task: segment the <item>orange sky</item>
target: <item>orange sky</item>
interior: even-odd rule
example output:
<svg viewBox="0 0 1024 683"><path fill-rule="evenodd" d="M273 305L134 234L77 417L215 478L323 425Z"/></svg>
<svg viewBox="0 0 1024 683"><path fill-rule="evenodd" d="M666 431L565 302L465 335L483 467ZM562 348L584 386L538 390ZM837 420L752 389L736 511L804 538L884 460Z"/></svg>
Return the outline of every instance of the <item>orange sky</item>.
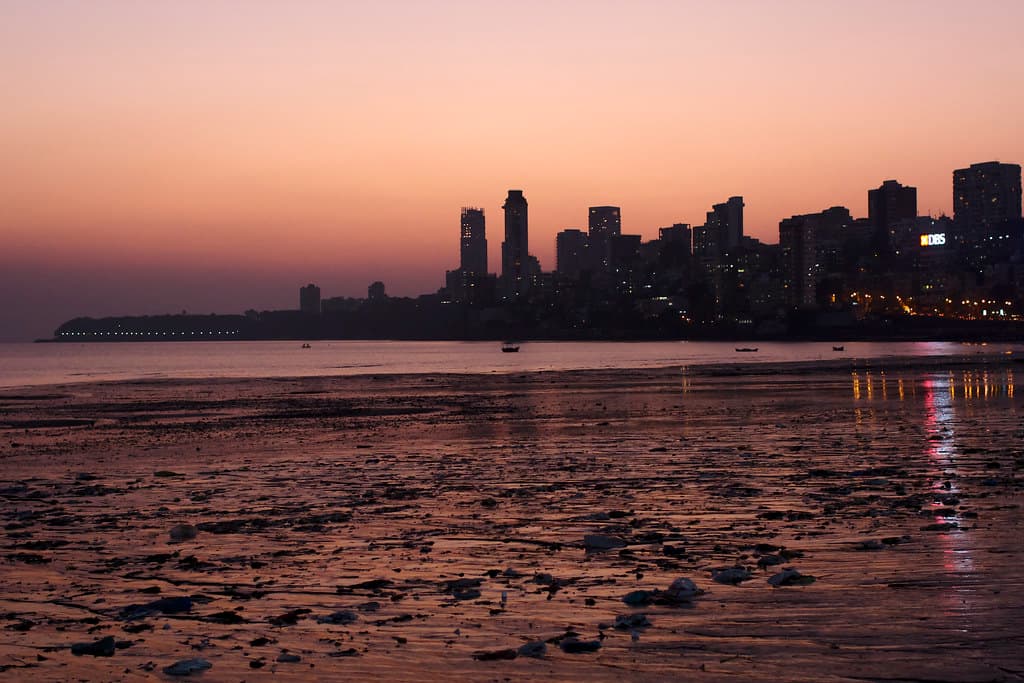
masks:
<svg viewBox="0 0 1024 683"><path fill-rule="evenodd" d="M775 243L779 218L841 204L864 216L867 190L890 177L918 187L920 212L951 212L951 170L978 161L1024 162L1021 122L1024 111L1024 2L722 1L339 2L11 0L0 27L0 264L5 304L32 291L53 316L30 324L33 335L46 333L69 315L150 312L149 308L232 311L294 306L299 284L315 280L326 294L362 295L370 279L383 279L394 294L434 291L457 261L459 206L482 206L487 214L492 270L497 270L502 230L500 205L508 188L523 188L530 203L531 248L547 270L553 267L554 234L565 227L585 227L588 205L620 204L624 231L654 237L658 227L680 221L699 224L710 205L737 193L745 196L747 234ZM216 296L175 286L175 277L221 286ZM109 288L89 297L80 291L100 271ZM138 296L118 299L119 271ZM24 336L13 317L0 338ZM37 295L44 279L60 305Z"/></svg>

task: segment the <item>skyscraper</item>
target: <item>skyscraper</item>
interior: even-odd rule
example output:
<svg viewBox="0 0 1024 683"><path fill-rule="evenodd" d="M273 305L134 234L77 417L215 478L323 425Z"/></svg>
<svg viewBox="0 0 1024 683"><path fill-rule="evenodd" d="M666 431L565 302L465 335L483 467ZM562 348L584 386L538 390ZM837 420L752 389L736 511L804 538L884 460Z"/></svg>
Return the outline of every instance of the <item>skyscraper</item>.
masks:
<svg viewBox="0 0 1024 683"><path fill-rule="evenodd" d="M814 250L818 278L842 270L844 263L844 248L850 238L850 226L855 222L848 208L841 206L834 206L817 213L804 216L805 220L812 221L814 225Z"/></svg>
<svg viewBox="0 0 1024 683"><path fill-rule="evenodd" d="M708 260L713 249L717 254L717 240L712 240L712 231L710 225L706 224L694 226L692 237L692 245L693 255L704 261Z"/></svg>
<svg viewBox="0 0 1024 683"><path fill-rule="evenodd" d="M744 234L744 221L743 214L744 204L742 196L735 196L729 198L725 203L714 205L713 210L721 224L721 230L723 250L733 250L737 248Z"/></svg>
<svg viewBox="0 0 1024 683"><path fill-rule="evenodd" d="M692 253L692 231L689 224L677 223L669 227L659 228L659 235L657 248L659 265L666 269L677 269L684 268L688 270Z"/></svg>
<svg viewBox="0 0 1024 683"><path fill-rule="evenodd" d="M816 257L816 240L819 214L794 216L780 221L779 228L780 244L783 272L783 283L786 303L792 307L806 307L815 305L817 298L817 281L818 269Z"/></svg>
<svg viewBox="0 0 1024 683"><path fill-rule="evenodd" d="M509 190L503 208L505 215L505 239L502 245L502 289L507 297L514 298L521 296L527 290L529 283L528 222L528 204L521 190Z"/></svg>
<svg viewBox="0 0 1024 683"><path fill-rule="evenodd" d="M953 197L954 219L962 238L968 241L977 240L992 233L1007 221L1022 218L1021 165L994 162L972 164L969 168L953 170Z"/></svg>
<svg viewBox="0 0 1024 683"><path fill-rule="evenodd" d="M621 212L620 207L614 206L596 206L589 208L588 228L589 236L595 237L611 236L621 234Z"/></svg>
<svg viewBox="0 0 1024 683"><path fill-rule="evenodd" d="M872 243L875 249L881 252L888 252L891 247L890 231L898 224L904 221L913 221L917 215L917 188L909 186L904 186L895 180L885 180L881 186L868 192L868 205L869 219L873 227Z"/></svg>
<svg viewBox="0 0 1024 683"><path fill-rule="evenodd" d="M321 293L319 287L311 283L304 287L300 288L300 312L318 316L321 312Z"/></svg>
<svg viewBox="0 0 1024 683"><path fill-rule="evenodd" d="M621 211L619 206L595 206L589 208L588 229L589 247L595 257L595 264L599 270L606 271L610 268L611 246L613 238L621 234Z"/></svg>
<svg viewBox="0 0 1024 683"><path fill-rule="evenodd" d="M678 223L668 227L659 228L659 240L665 245L672 245L680 247L686 256L690 256L691 252L692 236L692 231L689 224L682 223Z"/></svg>
<svg viewBox="0 0 1024 683"><path fill-rule="evenodd" d="M485 275L487 271L487 243L485 233L485 217L482 209L469 207L463 207L461 213L460 262L460 269L468 275Z"/></svg>
<svg viewBox="0 0 1024 683"><path fill-rule="evenodd" d="M578 279L587 266L588 235L578 229L567 229L556 234L556 271L560 274L572 279Z"/></svg>
<svg viewBox="0 0 1024 683"><path fill-rule="evenodd" d="M744 204L742 196L735 196L722 203L713 205L712 211L707 212L705 225L695 228L693 238L693 253L707 262L718 262L726 252L736 250L743 236L743 212Z"/></svg>

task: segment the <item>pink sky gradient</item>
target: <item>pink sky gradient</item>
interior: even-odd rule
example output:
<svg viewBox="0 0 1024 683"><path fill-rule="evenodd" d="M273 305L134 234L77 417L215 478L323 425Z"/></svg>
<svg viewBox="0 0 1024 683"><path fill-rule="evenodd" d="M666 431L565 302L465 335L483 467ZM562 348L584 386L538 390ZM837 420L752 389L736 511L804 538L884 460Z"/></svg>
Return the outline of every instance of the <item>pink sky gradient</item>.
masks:
<svg viewBox="0 0 1024 683"><path fill-rule="evenodd" d="M588 205L620 204L624 231L654 238L658 227L677 222L701 223L710 205L737 193L745 197L747 233L773 243L782 217L842 204L864 216L867 190L891 177L918 187L920 213L951 212L951 170L984 160L1023 163L1024 3L1013 1L615 2L337 2L13 0L4 4L0 36L0 266L0 340L44 335L70 315L296 307L298 286L312 280L328 295L363 295L370 279L383 279L393 295L434 291L457 261L459 207L482 206L487 214L491 269L497 270L503 229L500 207L507 188L522 188L530 203L531 248L546 269L554 268L554 234L565 227L585 227Z"/></svg>

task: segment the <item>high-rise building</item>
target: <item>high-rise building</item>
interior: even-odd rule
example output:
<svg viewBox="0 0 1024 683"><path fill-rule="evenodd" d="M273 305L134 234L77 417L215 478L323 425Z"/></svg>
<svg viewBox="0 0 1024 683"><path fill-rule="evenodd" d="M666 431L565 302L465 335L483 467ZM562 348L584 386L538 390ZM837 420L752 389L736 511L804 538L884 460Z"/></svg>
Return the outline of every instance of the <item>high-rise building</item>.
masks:
<svg viewBox="0 0 1024 683"><path fill-rule="evenodd" d="M514 298L523 295L529 287L530 265L528 247L528 204L522 190L509 190L503 208L505 216L505 239L502 245L502 289L507 297Z"/></svg>
<svg viewBox="0 0 1024 683"><path fill-rule="evenodd" d="M583 271L587 269L588 235L579 229L566 229L556 234L556 270L559 274L572 279L578 279Z"/></svg>
<svg viewBox="0 0 1024 683"><path fill-rule="evenodd" d="M669 227L659 228L659 239L664 246L669 244L683 248L687 256L691 255L692 233L690 225L683 223L677 223Z"/></svg>
<svg viewBox="0 0 1024 683"><path fill-rule="evenodd" d="M318 315L321 313L321 293L319 287L311 283L304 287L300 288L300 311L307 314Z"/></svg>
<svg viewBox="0 0 1024 683"><path fill-rule="evenodd" d="M713 240L711 227L707 223L693 227L692 246L693 255L699 258L703 261L709 259L713 250L717 255L717 240Z"/></svg>
<svg viewBox="0 0 1024 683"><path fill-rule="evenodd" d="M610 241L609 260L610 269L620 274L633 268L639 258L640 247L642 240L641 235L625 235L619 234L611 237Z"/></svg>
<svg viewBox="0 0 1024 683"><path fill-rule="evenodd" d="M873 227L872 245L880 252L888 252L892 248L891 231L901 222L914 220L917 215L917 188L909 186L905 186L894 180L885 180L880 187L868 191L868 215Z"/></svg>
<svg viewBox="0 0 1024 683"><path fill-rule="evenodd" d="M487 243L485 233L485 218L483 209L468 207L463 207L461 213L460 256L460 269L469 275L483 275L487 273Z"/></svg>
<svg viewBox="0 0 1024 683"><path fill-rule="evenodd" d="M786 303L792 307L806 307L815 305L817 298L817 281L818 269L816 255L816 235L820 214L794 216L781 221L779 225L779 243L781 252L784 290Z"/></svg>
<svg viewBox="0 0 1024 683"><path fill-rule="evenodd" d="M368 286L368 300L382 300L387 298L385 284L380 281L375 281Z"/></svg>
<svg viewBox="0 0 1024 683"><path fill-rule="evenodd" d="M842 206L835 206L815 214L807 214L804 218L814 223L814 236L816 260L819 277L828 273L836 273L842 270L844 266L844 250L850 237L849 230L854 220L849 210Z"/></svg>
<svg viewBox="0 0 1024 683"><path fill-rule="evenodd" d="M973 164L969 168L953 170L953 197L954 219L962 239L969 242L978 240L993 233L1005 222L1022 218L1021 166L1016 164L1006 164L993 161Z"/></svg>
<svg viewBox="0 0 1024 683"><path fill-rule="evenodd" d="M678 223L669 227L659 228L659 238L654 242L659 268L673 269L678 273L680 269L689 269L692 253L692 231L689 224Z"/></svg>
<svg viewBox="0 0 1024 683"><path fill-rule="evenodd" d="M849 236L848 232L854 221L847 207L835 206L817 213L792 216L780 222L779 227L782 274L786 303L792 307L805 307L817 305L818 280L841 270L843 265L842 250Z"/></svg>
<svg viewBox="0 0 1024 683"><path fill-rule="evenodd" d="M735 196L722 203L713 205L712 211L707 212L705 225L695 228L693 238L693 254L706 261L718 262L726 252L733 251L738 247L743 236L743 212L744 204L742 196Z"/></svg>
<svg viewBox="0 0 1024 683"><path fill-rule="evenodd" d="M488 305L493 303L496 286L496 276L491 274L485 274L468 273L460 268L450 271L446 271L444 293L448 302L458 302L468 304L472 306Z"/></svg>
<svg viewBox="0 0 1024 683"><path fill-rule="evenodd" d="M743 214L744 204L742 196L735 196L729 198L725 203L714 205L713 209L721 224L723 250L733 250L737 248L744 234L744 223Z"/></svg>
<svg viewBox="0 0 1024 683"><path fill-rule="evenodd" d="M594 256L595 264L599 270L606 271L610 268L612 243L613 238L621 234L621 208L616 206L595 206L589 208L588 225L589 248Z"/></svg>
<svg viewBox="0 0 1024 683"><path fill-rule="evenodd" d="M609 237L621 234L621 212L620 207L614 206L596 206L589 208L588 227L588 233L590 237Z"/></svg>

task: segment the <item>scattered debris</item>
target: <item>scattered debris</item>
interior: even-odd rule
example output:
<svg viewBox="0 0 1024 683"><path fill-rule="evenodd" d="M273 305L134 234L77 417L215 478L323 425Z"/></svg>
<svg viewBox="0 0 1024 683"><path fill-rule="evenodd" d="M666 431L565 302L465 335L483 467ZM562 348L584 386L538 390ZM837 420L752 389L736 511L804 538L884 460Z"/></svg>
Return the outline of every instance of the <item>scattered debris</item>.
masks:
<svg viewBox="0 0 1024 683"><path fill-rule="evenodd" d="M559 644L562 651L569 654L584 653L588 653L595 652L602 647L600 640L582 641L575 637L569 637L562 640Z"/></svg>
<svg viewBox="0 0 1024 683"><path fill-rule="evenodd" d="M628 544L625 540L617 536L606 535L602 534L588 534L584 536L583 542L584 546L587 551L603 551L624 547Z"/></svg>
<svg viewBox="0 0 1024 683"><path fill-rule="evenodd" d="M128 621L143 618L157 614L178 614L190 612L193 606L193 600L187 596L161 598L141 605L134 604L122 608L119 615L120 619Z"/></svg>
<svg viewBox="0 0 1024 683"><path fill-rule="evenodd" d="M736 566L729 568L712 570L712 580L718 583L728 585L737 585L743 582L750 580L752 577L751 573L743 567Z"/></svg>
<svg viewBox="0 0 1024 683"><path fill-rule="evenodd" d="M355 612L348 610L340 610L332 613L328 615L317 617L316 621L323 624L342 625L346 625L358 621L359 617Z"/></svg>
<svg viewBox="0 0 1024 683"><path fill-rule="evenodd" d="M190 524L178 524L170 528L169 535L172 542L180 542L195 539L198 533L197 527Z"/></svg>
<svg viewBox="0 0 1024 683"><path fill-rule="evenodd" d="M648 627L651 623L645 614L637 613L638 614L622 615L616 616L614 626L615 630L631 630Z"/></svg>
<svg viewBox="0 0 1024 683"><path fill-rule="evenodd" d="M167 675L174 676L187 676L210 669L212 665L209 661L198 658L181 660L169 666L163 668L163 672Z"/></svg>
<svg viewBox="0 0 1024 683"><path fill-rule="evenodd" d="M546 654L547 648L547 644L543 641L535 641L522 644L517 651L519 656L535 658L541 658Z"/></svg>
<svg viewBox="0 0 1024 683"><path fill-rule="evenodd" d="M268 619L270 623L276 626L289 626L294 625L297 623L301 616L311 613L312 610L305 608L298 608Z"/></svg>
<svg viewBox="0 0 1024 683"><path fill-rule="evenodd" d="M654 592L645 590L637 590L629 593L623 597L623 601L628 605L635 606L645 606L651 604L653 601L655 596Z"/></svg>
<svg viewBox="0 0 1024 683"><path fill-rule="evenodd" d="M796 586L804 586L812 584L816 581L816 577L802 574L794 568L786 568L781 572L774 575L768 579L768 583L773 587Z"/></svg>
<svg viewBox="0 0 1024 683"><path fill-rule="evenodd" d="M704 594L703 590L697 587L693 581L685 577L681 577L674 580L667 590L659 595L659 602L665 602L669 604L679 604L692 602L693 599Z"/></svg>
<svg viewBox="0 0 1024 683"><path fill-rule="evenodd" d="M502 650L488 651L480 651L472 653L473 659L480 661L486 661L509 660L515 659L518 655L517 650L513 649L500 649Z"/></svg>
<svg viewBox="0 0 1024 683"><path fill-rule="evenodd" d="M96 641L88 643L76 643L71 646L71 653L76 656L80 656L87 655L97 657L110 657L114 655L116 648L116 639L112 636L107 636Z"/></svg>

